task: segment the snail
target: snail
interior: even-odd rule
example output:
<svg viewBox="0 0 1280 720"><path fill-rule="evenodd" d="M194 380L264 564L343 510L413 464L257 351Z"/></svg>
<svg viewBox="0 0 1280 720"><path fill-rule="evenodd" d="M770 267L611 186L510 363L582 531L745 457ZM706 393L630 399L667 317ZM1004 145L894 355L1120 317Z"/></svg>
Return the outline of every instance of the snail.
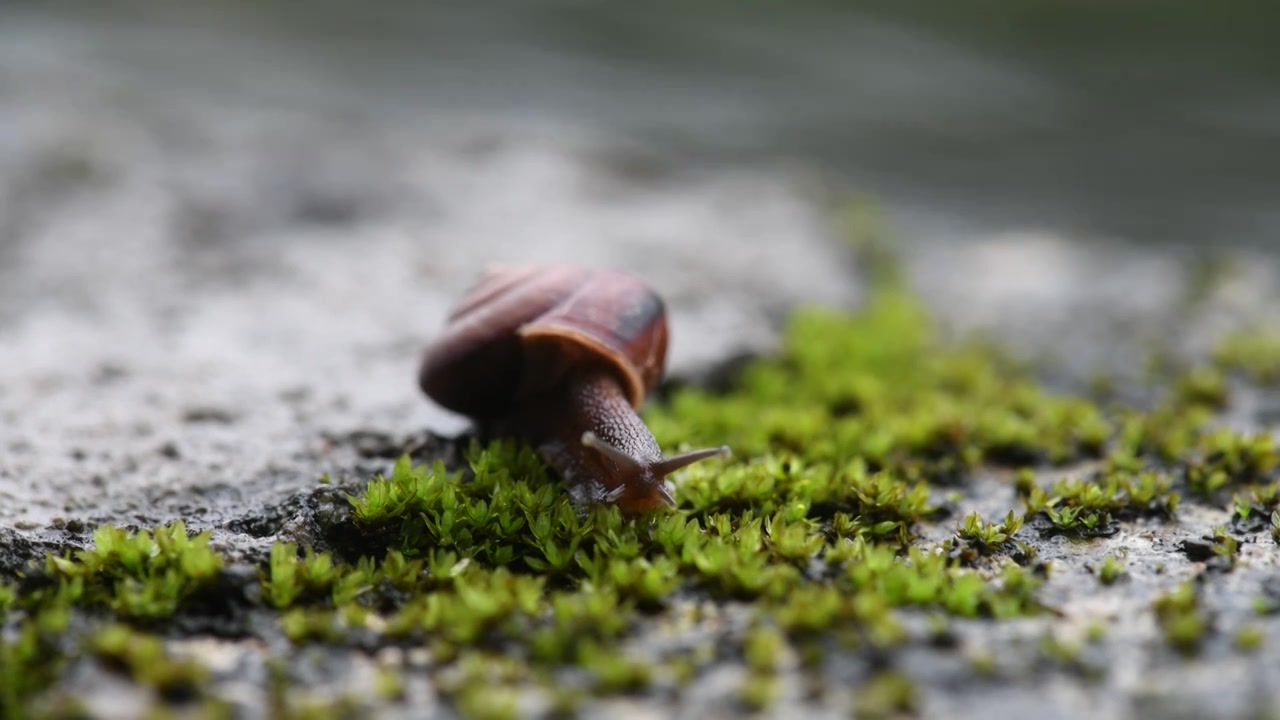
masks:
<svg viewBox="0 0 1280 720"><path fill-rule="evenodd" d="M517 437L531 444L564 482L577 505L616 503L624 514L634 515L676 505L668 474L702 459L731 454L727 445L664 457L656 439L636 412L664 375L668 337L665 303L642 279L625 271L568 266L505 266L486 269L450 314L445 331L426 350L419 373L420 388L441 406L468 416L487 434Z"/></svg>

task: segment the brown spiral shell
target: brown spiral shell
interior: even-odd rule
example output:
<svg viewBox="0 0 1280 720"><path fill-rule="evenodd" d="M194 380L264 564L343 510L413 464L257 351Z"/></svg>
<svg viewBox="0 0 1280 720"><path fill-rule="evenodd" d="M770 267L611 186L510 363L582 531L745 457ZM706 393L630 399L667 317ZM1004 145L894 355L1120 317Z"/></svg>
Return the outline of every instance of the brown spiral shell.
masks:
<svg viewBox="0 0 1280 720"><path fill-rule="evenodd" d="M451 313L445 332L428 347L419 372L419 385L427 395L448 409L481 419L503 416L520 399L550 389L577 367L602 365L614 371L633 407L638 407L661 380L665 368L668 334L664 301L637 276L618 270L559 265L553 266L531 265L494 267L485 271Z"/></svg>

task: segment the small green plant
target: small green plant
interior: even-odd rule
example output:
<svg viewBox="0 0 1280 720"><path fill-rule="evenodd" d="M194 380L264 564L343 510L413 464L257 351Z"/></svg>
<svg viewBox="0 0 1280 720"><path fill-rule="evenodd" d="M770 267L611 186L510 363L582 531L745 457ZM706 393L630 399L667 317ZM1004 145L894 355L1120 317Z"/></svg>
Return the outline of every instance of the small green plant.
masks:
<svg viewBox="0 0 1280 720"><path fill-rule="evenodd" d="M341 636L335 612L327 609L314 609L292 608L283 613L280 618L281 631L295 644L301 644L312 641L319 642L330 642L338 640Z"/></svg>
<svg viewBox="0 0 1280 720"><path fill-rule="evenodd" d="M748 710L755 712L764 711L774 704L777 694L777 680L773 675L748 672L743 677L739 691L739 699Z"/></svg>
<svg viewBox="0 0 1280 720"><path fill-rule="evenodd" d="M100 628L91 635L88 641L89 650L108 666L119 670L140 684L152 688L168 699L187 699L197 697L208 673L201 664L192 661L181 661L169 656L161 640L154 636L139 633L125 625L113 624Z"/></svg>
<svg viewBox="0 0 1280 720"><path fill-rule="evenodd" d="M1214 353L1214 359L1218 366L1227 370L1239 372L1256 382L1269 385L1280 382L1280 329L1272 327L1254 327L1228 336L1220 342Z"/></svg>
<svg viewBox="0 0 1280 720"><path fill-rule="evenodd" d="M652 681L651 665L647 662L629 658L613 650L591 642L581 643L579 650L579 660L591 675L596 692L604 694L635 693L646 689Z"/></svg>
<svg viewBox="0 0 1280 720"><path fill-rule="evenodd" d="M0 622L3 622L7 617L11 609L16 603L18 596L16 587L8 583L0 582Z"/></svg>
<svg viewBox="0 0 1280 720"><path fill-rule="evenodd" d="M1194 584L1188 580L1172 591L1161 595L1154 602L1152 606L1157 622L1161 628L1167 642L1182 654L1189 655L1196 653L1210 629L1209 621L1205 616Z"/></svg>
<svg viewBox="0 0 1280 720"><path fill-rule="evenodd" d="M209 532L189 535L183 522L154 530L133 533L117 527L103 526L94 531L94 544L92 548L47 558L45 573L64 582L59 588L60 600L80 605L108 607L119 619L161 619L170 617L182 606L216 581L224 560L209 548ZM52 600L50 596L42 595L38 599Z"/></svg>
<svg viewBox="0 0 1280 720"><path fill-rule="evenodd" d="M1188 462L1187 473L1188 484L1194 493L1206 498L1213 498L1222 489L1248 484L1265 482L1271 473L1280 463L1280 451L1275 446L1272 436L1268 433L1244 434L1225 429L1221 429L1206 436L1200 443L1198 459Z"/></svg>
<svg viewBox="0 0 1280 720"><path fill-rule="evenodd" d="M279 609L287 608L301 595L303 588L300 579L300 564L297 557L296 544L278 542L272 545L268 570L268 575L263 584L263 592L267 602Z"/></svg>
<svg viewBox="0 0 1280 720"><path fill-rule="evenodd" d="M1266 520L1276 508L1280 508L1280 483L1273 482L1268 484L1250 486L1243 492L1237 492L1233 497L1234 520L1239 523L1253 519Z"/></svg>
<svg viewBox="0 0 1280 720"><path fill-rule="evenodd" d="M749 630L743 642L743 651L747 666L752 671L758 675L769 675L775 672L786 643L785 636L774 627L766 625L761 625Z"/></svg>
<svg viewBox="0 0 1280 720"><path fill-rule="evenodd" d="M1112 585L1124 575L1125 571L1124 565L1115 555L1108 555L1104 560L1098 571L1098 577L1100 582L1104 585Z"/></svg>
<svg viewBox="0 0 1280 720"><path fill-rule="evenodd" d="M1264 635L1261 629L1254 625L1247 625L1239 628L1234 637L1234 646L1241 652L1254 652L1261 648L1264 640Z"/></svg>
<svg viewBox="0 0 1280 720"><path fill-rule="evenodd" d="M22 623L8 636L0 638L0 700L0 715L7 717L21 717L20 709L27 706L28 701L54 682L66 665L67 659L61 638L69 623L70 615L64 607L54 609L40 610L36 616Z"/></svg>
<svg viewBox="0 0 1280 720"><path fill-rule="evenodd" d="M1166 475L1152 471L1140 472L1114 471L1091 479L1069 478L1055 482L1048 490L1033 486L1024 499L1028 512L1042 514L1058 530L1084 535L1109 534L1116 520L1124 520L1139 517L1173 517L1179 502L1179 495L1172 491L1172 480Z"/></svg>
<svg viewBox="0 0 1280 720"><path fill-rule="evenodd" d="M1228 534L1225 528L1219 527L1215 527L1213 531L1212 540L1212 551L1215 555L1226 559L1230 567L1234 567L1236 565L1239 548L1239 543L1235 538Z"/></svg>
<svg viewBox="0 0 1280 720"><path fill-rule="evenodd" d="M1226 379L1218 369L1210 367L1197 367L1184 374L1176 380L1174 388L1175 403L1183 407L1201 406L1216 410L1224 408L1228 404L1229 392Z"/></svg>
<svg viewBox="0 0 1280 720"><path fill-rule="evenodd" d="M918 691L914 683L907 677L898 673L886 672L875 676L855 691L854 716L860 720L874 720L912 715L919 711Z"/></svg>
<svg viewBox="0 0 1280 720"><path fill-rule="evenodd" d="M1022 527L1023 519L1010 510L1001 523L987 523L976 513L971 513L956 525L956 534L959 539L967 543L983 554L989 554L1004 547Z"/></svg>

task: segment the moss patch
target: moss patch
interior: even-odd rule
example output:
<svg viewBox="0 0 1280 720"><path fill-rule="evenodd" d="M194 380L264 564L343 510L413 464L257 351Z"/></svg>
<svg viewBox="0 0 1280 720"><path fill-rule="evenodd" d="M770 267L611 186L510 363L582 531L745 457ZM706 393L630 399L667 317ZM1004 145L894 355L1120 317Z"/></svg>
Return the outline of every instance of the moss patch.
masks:
<svg viewBox="0 0 1280 720"><path fill-rule="evenodd" d="M1224 369L1241 373L1257 382L1271 385L1280 384L1280 327L1272 325L1249 328L1232 334L1223 339L1215 351L1214 358L1216 364Z"/></svg>
<svg viewBox="0 0 1280 720"><path fill-rule="evenodd" d="M867 305L850 315L812 308L794 316L781 355L746 364L728 392L682 387L645 415L665 449L729 443L736 459L692 466L677 475L679 511L628 521L613 508L575 509L532 450L506 441L465 446L462 464L400 462L350 494L350 518L332 520L323 537L338 539L328 552L277 541L261 564L249 568L213 550L208 532L191 534L182 523L152 530L97 529L88 548L52 555L1 583L0 708L10 718L55 697L65 667L91 662L155 691L158 702L200 704L213 673L196 662L170 660L166 641L190 631L190 619L242 615L241 631L267 641L278 664L318 646L424 652L423 668L445 703L467 717L511 717L539 711L571 713L589 697L678 692L701 673L726 661L743 669L736 698L745 711L773 705L785 665L817 676L833 655L882 660L905 646L945 644L945 618L985 623L1038 615L1049 566L1035 561L1034 541L1059 533L1084 542L1116 533L1124 523L1176 520L1184 497L1258 522L1258 533L1280 526L1274 475L1280 458L1269 437L1209 429L1209 420L1231 400L1220 371L1201 367L1174 381L1159 404L1141 411L1048 393L1027 369L984 343L945 343L932 319L883 256ZM1173 648L1193 654L1211 629L1193 584L1162 594L1149 608ZM916 682L896 671L877 671L861 681L850 702L856 716L879 717L914 712L921 702ZM954 504L981 474L1007 479L1011 504L1019 496L1026 512L953 515ZM280 715L313 716L351 711L350 698L291 700L283 669L265 678ZM383 702L405 701L404 662L379 669L374 694ZM1231 345L1216 360L1224 368L1247 367L1261 380L1262 350ZM1083 648L1050 636L1041 653L1059 664L1083 667ZM722 614L736 613L702 644L682 642L680 631ZM1234 565L1239 543L1221 528L1208 540L1209 554ZM1096 572L1107 586L1129 574L1113 555ZM912 631L912 619L932 618L934 630ZM1068 476L1045 480L1043 472L1066 467Z"/></svg>

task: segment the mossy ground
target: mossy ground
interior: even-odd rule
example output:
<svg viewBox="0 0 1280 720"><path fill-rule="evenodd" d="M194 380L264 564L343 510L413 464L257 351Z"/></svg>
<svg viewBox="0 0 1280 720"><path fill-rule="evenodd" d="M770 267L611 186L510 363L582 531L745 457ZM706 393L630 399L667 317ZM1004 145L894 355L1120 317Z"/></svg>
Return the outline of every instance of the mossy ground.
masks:
<svg viewBox="0 0 1280 720"><path fill-rule="evenodd" d="M1084 688L1107 685L1139 696L1122 657L1102 650L1143 622L1156 628L1145 661L1159 665L1258 653L1277 641L1276 545L1280 532L1276 473L1280 452L1267 432L1241 433L1214 422L1237 396L1280 378L1280 347L1255 335L1227 339L1216 357L1158 381L1161 400L1147 408L1122 407L1102 397L1050 394L1028 369L984 342L948 342L885 256L872 254L873 280L865 305L853 314L808 308L791 319L784 351L740 368L726 391L676 387L645 416L665 449L728 443L735 458L696 465L678 475L678 511L628 521L610 508L575 509L532 451L513 443L464 441L458 463L401 458L388 472L348 491L350 512L326 515L323 548L278 541L259 559L229 555L181 523L156 529L98 528L82 550L58 552L9 574L0 585L0 716L69 716L104 710L78 691L89 677L111 676L131 703L156 715L342 717L369 707L407 714L436 711L470 717L602 715L630 701L706 705L720 715L816 706L867 718L948 713L943 704L978 688L1030 688L1055 673ZM1153 528L1183 541L1154 551ZM1245 703L1258 713L1273 707L1274 693ZM217 661L221 644L240 648L237 662Z"/></svg>

